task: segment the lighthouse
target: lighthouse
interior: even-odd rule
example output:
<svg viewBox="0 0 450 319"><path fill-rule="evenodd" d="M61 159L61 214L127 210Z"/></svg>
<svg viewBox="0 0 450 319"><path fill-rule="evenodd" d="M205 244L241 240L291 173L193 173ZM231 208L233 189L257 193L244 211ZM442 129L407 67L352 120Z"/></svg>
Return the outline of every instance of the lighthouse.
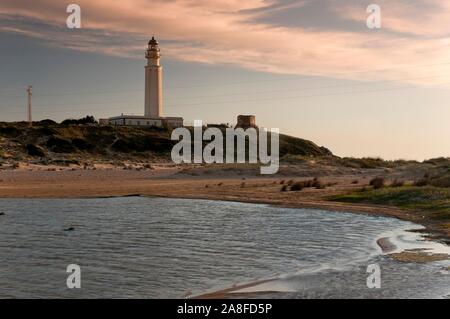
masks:
<svg viewBox="0 0 450 319"><path fill-rule="evenodd" d="M162 74L162 67L160 63L160 59L161 55L158 41L153 37L148 44L148 48L145 56L147 60L147 64L145 68L145 116L154 118L155 117L163 117L163 94L162 87L163 83Z"/></svg>
<svg viewBox="0 0 450 319"><path fill-rule="evenodd" d="M183 126L183 117L164 117L163 112L163 90L162 85L163 81L162 74L162 67L160 61L161 55L158 41L153 36L148 43L148 46L145 55L147 62L145 68L145 95L144 116L140 115L124 115L116 116L105 119L100 119L99 123L103 125L126 126L164 127L169 127L174 128Z"/></svg>

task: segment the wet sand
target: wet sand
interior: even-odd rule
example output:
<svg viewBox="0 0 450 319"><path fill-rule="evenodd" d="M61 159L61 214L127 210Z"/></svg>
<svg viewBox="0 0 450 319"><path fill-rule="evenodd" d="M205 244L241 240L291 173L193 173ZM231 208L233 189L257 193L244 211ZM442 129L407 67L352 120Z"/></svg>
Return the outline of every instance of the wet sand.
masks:
<svg viewBox="0 0 450 319"><path fill-rule="evenodd" d="M436 253L430 252L425 249L418 248L416 249L409 249L399 252L395 252L399 248L393 243L391 238L387 237L381 237L376 242L382 253L395 260L400 262L411 263L426 263L430 262L450 260L450 255L443 253ZM239 297L246 298L256 298L260 295L277 293L277 291L263 290L260 293L256 288L265 284L276 283L279 278L270 278L232 286L228 288L212 292L206 293L192 297L194 299L216 299L239 298Z"/></svg>

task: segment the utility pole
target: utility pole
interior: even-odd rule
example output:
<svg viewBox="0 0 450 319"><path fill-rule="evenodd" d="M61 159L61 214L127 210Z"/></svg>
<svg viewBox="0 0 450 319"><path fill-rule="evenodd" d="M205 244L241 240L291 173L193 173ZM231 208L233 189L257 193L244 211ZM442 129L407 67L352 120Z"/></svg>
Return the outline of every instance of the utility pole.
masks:
<svg viewBox="0 0 450 319"><path fill-rule="evenodd" d="M30 84L27 89L28 97L28 121L30 128L32 125L32 87Z"/></svg>

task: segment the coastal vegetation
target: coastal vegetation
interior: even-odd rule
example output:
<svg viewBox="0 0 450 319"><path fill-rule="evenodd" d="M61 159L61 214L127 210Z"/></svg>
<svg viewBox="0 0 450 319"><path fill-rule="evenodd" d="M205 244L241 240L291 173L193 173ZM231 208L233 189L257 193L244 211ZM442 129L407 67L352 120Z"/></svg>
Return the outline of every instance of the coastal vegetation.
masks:
<svg viewBox="0 0 450 319"><path fill-rule="evenodd" d="M372 184L371 186L353 189L351 191L326 197L330 201L354 204L366 204L386 207L390 206L404 210L410 216L406 218L428 225L440 232L449 234L450 228L450 175L449 171L443 172L440 164L445 163L447 166L448 160L444 161L440 159L439 164L433 163L438 167L434 170L441 172L433 175L427 175L415 181L409 182L394 180L392 183L388 184L381 178L376 178L377 182ZM380 180L383 180L382 186Z"/></svg>
<svg viewBox="0 0 450 319"><path fill-rule="evenodd" d="M114 160L130 160L169 161L171 150L177 141L171 140L171 128L146 127L102 126L98 125L93 117L88 117L78 120L66 120L59 124L51 120L35 122L31 128L25 122L11 123L0 123L0 161L10 159L10 160L45 164L48 163L79 160L109 161ZM321 147L310 141L286 135L280 135L280 156L304 156L308 157L329 156L334 156L328 149Z"/></svg>
<svg viewBox="0 0 450 319"><path fill-rule="evenodd" d="M426 186L422 187L416 186L403 186L401 187L386 187L378 189L370 189L364 188L355 190L347 194L337 195L329 197L330 200L352 203L367 203L381 205L389 205L401 208L420 211L429 213L429 217L433 219L448 219L450 222L450 188L442 188L431 186Z"/></svg>

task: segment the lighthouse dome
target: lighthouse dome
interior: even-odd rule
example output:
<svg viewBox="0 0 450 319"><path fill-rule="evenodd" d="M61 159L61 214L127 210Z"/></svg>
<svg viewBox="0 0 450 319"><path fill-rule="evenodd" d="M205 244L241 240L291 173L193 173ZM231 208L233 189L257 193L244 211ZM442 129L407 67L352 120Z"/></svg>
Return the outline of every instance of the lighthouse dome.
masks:
<svg viewBox="0 0 450 319"><path fill-rule="evenodd" d="M152 37L148 44L151 45L158 45L159 44L157 40L153 37Z"/></svg>

